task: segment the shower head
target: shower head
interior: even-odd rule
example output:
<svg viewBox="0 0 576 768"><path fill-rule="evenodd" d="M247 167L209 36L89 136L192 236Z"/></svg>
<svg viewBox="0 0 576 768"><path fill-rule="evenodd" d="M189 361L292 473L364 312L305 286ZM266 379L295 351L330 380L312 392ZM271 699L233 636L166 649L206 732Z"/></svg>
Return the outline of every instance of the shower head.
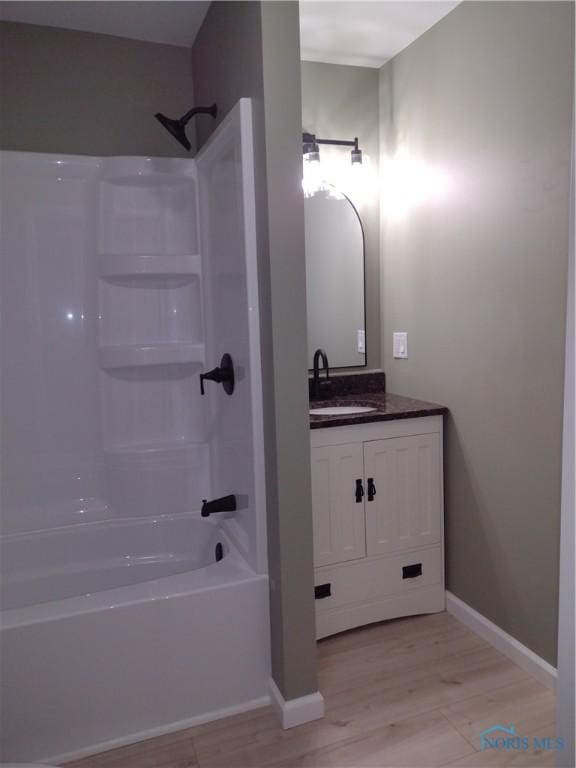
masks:
<svg viewBox="0 0 576 768"><path fill-rule="evenodd" d="M161 113L157 113L155 116L158 120L187 151L191 150L191 145L186 135L185 128L181 121L168 118Z"/></svg>
<svg viewBox="0 0 576 768"><path fill-rule="evenodd" d="M215 118L217 114L217 106L214 104L209 107L196 107L191 109L179 119L172 119L167 117L161 113L156 113L155 117L188 152L191 148L191 144L186 135L185 128L190 119L197 114L208 114Z"/></svg>

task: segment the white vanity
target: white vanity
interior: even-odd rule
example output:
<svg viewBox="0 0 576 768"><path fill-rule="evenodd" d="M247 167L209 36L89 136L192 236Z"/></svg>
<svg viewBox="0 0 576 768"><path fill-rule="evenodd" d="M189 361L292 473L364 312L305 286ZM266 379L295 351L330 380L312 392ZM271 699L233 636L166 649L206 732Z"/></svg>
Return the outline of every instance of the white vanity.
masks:
<svg viewBox="0 0 576 768"><path fill-rule="evenodd" d="M398 617L444 610L443 455L443 408L383 393L373 398L378 407L370 417L344 419L322 417L311 420L312 494L317 638L321 638L361 625ZM402 400L410 406L402 418Z"/></svg>
<svg viewBox="0 0 576 768"><path fill-rule="evenodd" d="M308 339L311 443L316 631L318 639L358 626L397 617L444 610L443 458L443 406L386 393L386 374L380 370L327 376L329 364L335 370L367 365L365 327L365 239L359 213L347 196L324 191L305 198Z"/></svg>

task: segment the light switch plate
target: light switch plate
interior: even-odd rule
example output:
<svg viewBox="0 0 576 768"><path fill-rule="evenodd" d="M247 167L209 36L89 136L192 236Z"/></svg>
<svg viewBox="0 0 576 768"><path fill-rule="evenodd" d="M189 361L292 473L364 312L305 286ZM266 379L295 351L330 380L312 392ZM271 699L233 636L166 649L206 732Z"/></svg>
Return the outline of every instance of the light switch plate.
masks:
<svg viewBox="0 0 576 768"><path fill-rule="evenodd" d="M362 330L357 330L357 352L363 354L365 353L365 332L362 328Z"/></svg>
<svg viewBox="0 0 576 768"><path fill-rule="evenodd" d="M393 357L399 359L408 359L407 332L393 332Z"/></svg>

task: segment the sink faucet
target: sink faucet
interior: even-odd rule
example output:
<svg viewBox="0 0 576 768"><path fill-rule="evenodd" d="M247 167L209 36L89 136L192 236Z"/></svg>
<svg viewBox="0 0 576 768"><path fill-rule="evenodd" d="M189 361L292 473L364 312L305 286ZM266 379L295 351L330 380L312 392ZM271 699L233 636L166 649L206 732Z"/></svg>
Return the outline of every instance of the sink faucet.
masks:
<svg viewBox="0 0 576 768"><path fill-rule="evenodd" d="M322 388L320 378L320 358L322 362L322 365L326 372L326 377L325 381L329 381L329 368L328 359L326 353L323 349L317 349L314 354L313 365L312 399L320 399Z"/></svg>

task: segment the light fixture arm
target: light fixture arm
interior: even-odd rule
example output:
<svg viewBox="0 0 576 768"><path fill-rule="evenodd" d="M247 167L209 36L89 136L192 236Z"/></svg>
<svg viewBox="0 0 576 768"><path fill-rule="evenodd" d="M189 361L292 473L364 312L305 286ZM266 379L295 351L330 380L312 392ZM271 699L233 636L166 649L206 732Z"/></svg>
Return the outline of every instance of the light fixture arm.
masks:
<svg viewBox="0 0 576 768"><path fill-rule="evenodd" d="M362 163L362 152L359 148L358 143L358 136L351 140L329 139L319 138L315 135L304 131L302 135L303 151L304 154L313 153L318 153L318 145L323 145L349 147L353 147L351 154L352 163Z"/></svg>
<svg viewBox="0 0 576 768"><path fill-rule="evenodd" d="M339 146L347 146L354 147L355 150L358 150L358 137L356 137L352 140L324 139L319 138L314 134L303 132L302 137L303 145L311 144Z"/></svg>

